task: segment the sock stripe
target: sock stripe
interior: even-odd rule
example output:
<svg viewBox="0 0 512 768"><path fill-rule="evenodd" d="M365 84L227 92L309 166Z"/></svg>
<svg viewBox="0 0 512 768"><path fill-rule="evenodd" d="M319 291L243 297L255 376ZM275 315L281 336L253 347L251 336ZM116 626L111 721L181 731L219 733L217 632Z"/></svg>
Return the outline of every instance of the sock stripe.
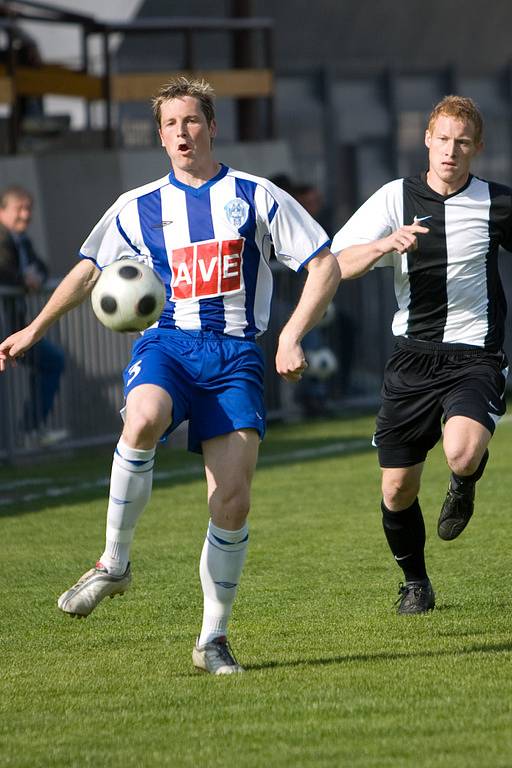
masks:
<svg viewBox="0 0 512 768"><path fill-rule="evenodd" d="M228 553L235 553L243 550L246 548L248 540L247 538L240 542L225 542L225 545L222 545L212 540L209 535L206 536L207 540L210 545L214 548L220 551Z"/></svg>
<svg viewBox="0 0 512 768"><path fill-rule="evenodd" d="M154 461L154 455L148 458L139 460L132 459L128 458L121 453L116 446L115 450L115 454L122 458L125 461L135 466L142 466Z"/></svg>
<svg viewBox="0 0 512 768"><path fill-rule="evenodd" d="M217 536L210 531L209 534L214 537L214 538L218 543L222 545L231 546L247 542L249 537L249 533L242 539L238 541L227 541Z"/></svg>

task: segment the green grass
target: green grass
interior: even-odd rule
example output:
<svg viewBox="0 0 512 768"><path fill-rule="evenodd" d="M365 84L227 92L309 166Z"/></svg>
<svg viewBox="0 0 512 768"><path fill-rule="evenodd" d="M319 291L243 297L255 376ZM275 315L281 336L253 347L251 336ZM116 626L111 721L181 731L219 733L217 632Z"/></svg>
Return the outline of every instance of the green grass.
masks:
<svg viewBox="0 0 512 768"><path fill-rule="evenodd" d="M239 677L213 678L193 672L190 656L201 613L198 561L207 522L204 487L197 459L177 450L162 449L156 467L164 476L156 482L152 500L139 524L133 550L134 586L125 597L106 601L85 621L70 620L56 609L56 599L103 549L105 487L79 484L107 477L111 452L100 451L16 470L0 468L0 486L4 498L15 492L4 485L25 476L39 482L19 491L16 504L0 507L0 595L0 765L5 768L114 766L133 767L187 766L257 768L277 766L375 768L509 768L512 764L512 711L510 562L512 423L501 424L491 446L491 460L477 491L477 511L466 533L452 543L441 542L434 529L449 475L439 446L432 452L425 471L421 499L427 526L427 558L439 605L431 615L399 618L392 608L401 574L388 552L381 529L379 477L374 450L362 447L374 424L371 418L272 428L264 445L254 485L249 554L231 626L231 643L248 673ZM41 497L46 487L67 486L67 496Z"/></svg>

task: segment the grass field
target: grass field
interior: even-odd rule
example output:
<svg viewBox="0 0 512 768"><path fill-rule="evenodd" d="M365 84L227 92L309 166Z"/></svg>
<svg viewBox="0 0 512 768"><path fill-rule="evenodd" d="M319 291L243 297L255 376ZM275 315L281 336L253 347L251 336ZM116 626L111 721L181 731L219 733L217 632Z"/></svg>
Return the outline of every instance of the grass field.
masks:
<svg viewBox="0 0 512 768"><path fill-rule="evenodd" d="M374 450L366 447L374 419L364 418L271 428L264 445L254 487L249 554L231 626L231 643L247 674L216 679L193 671L190 656L201 613L198 561L207 522L199 460L173 449L160 450L153 498L139 524L133 551L134 584L127 596L103 603L86 621L71 620L56 609L56 598L87 568L103 548L105 481L110 466L110 450L17 469L0 468L0 595L0 767L5 768L203 766L207 768L337 767L504 768L512 767L512 600L510 588L512 423L500 424L491 447L491 460L478 488L476 514L465 534L451 544L435 536L435 525L449 475L439 447L433 451L425 471L421 500L427 525L427 557L437 597L437 610L426 616L398 617L393 607L401 574L387 550L379 519L379 477Z"/></svg>

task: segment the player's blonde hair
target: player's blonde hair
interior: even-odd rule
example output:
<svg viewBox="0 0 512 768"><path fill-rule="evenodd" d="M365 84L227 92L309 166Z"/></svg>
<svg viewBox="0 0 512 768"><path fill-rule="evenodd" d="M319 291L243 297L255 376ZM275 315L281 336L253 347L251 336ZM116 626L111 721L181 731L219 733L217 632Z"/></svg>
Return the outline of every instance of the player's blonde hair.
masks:
<svg viewBox="0 0 512 768"><path fill-rule="evenodd" d="M476 104L471 98L454 95L447 95L434 107L429 117L428 124L428 131L432 133L435 122L440 115L454 118L461 121L469 121L473 124L475 131L474 140L476 144L481 143L483 134L483 118Z"/></svg>
<svg viewBox="0 0 512 768"><path fill-rule="evenodd" d="M161 87L157 94L152 100L152 107L154 116L158 126L160 128L161 116L161 108L163 103L170 100L187 96L198 99L200 103L202 112L205 116L208 126L210 126L215 117L214 101L215 95L214 89L206 80L202 79L189 78L184 76L178 76L166 84Z"/></svg>

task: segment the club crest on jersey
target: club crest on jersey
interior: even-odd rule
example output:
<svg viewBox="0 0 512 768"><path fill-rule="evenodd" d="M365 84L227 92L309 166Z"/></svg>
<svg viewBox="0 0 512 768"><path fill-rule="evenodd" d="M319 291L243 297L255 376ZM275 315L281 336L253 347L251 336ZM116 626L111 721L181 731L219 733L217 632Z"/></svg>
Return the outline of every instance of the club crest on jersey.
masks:
<svg viewBox="0 0 512 768"><path fill-rule="evenodd" d="M248 218L249 212L249 204L241 198L237 197L227 203L224 209L228 220L235 228L239 228L244 225Z"/></svg>

